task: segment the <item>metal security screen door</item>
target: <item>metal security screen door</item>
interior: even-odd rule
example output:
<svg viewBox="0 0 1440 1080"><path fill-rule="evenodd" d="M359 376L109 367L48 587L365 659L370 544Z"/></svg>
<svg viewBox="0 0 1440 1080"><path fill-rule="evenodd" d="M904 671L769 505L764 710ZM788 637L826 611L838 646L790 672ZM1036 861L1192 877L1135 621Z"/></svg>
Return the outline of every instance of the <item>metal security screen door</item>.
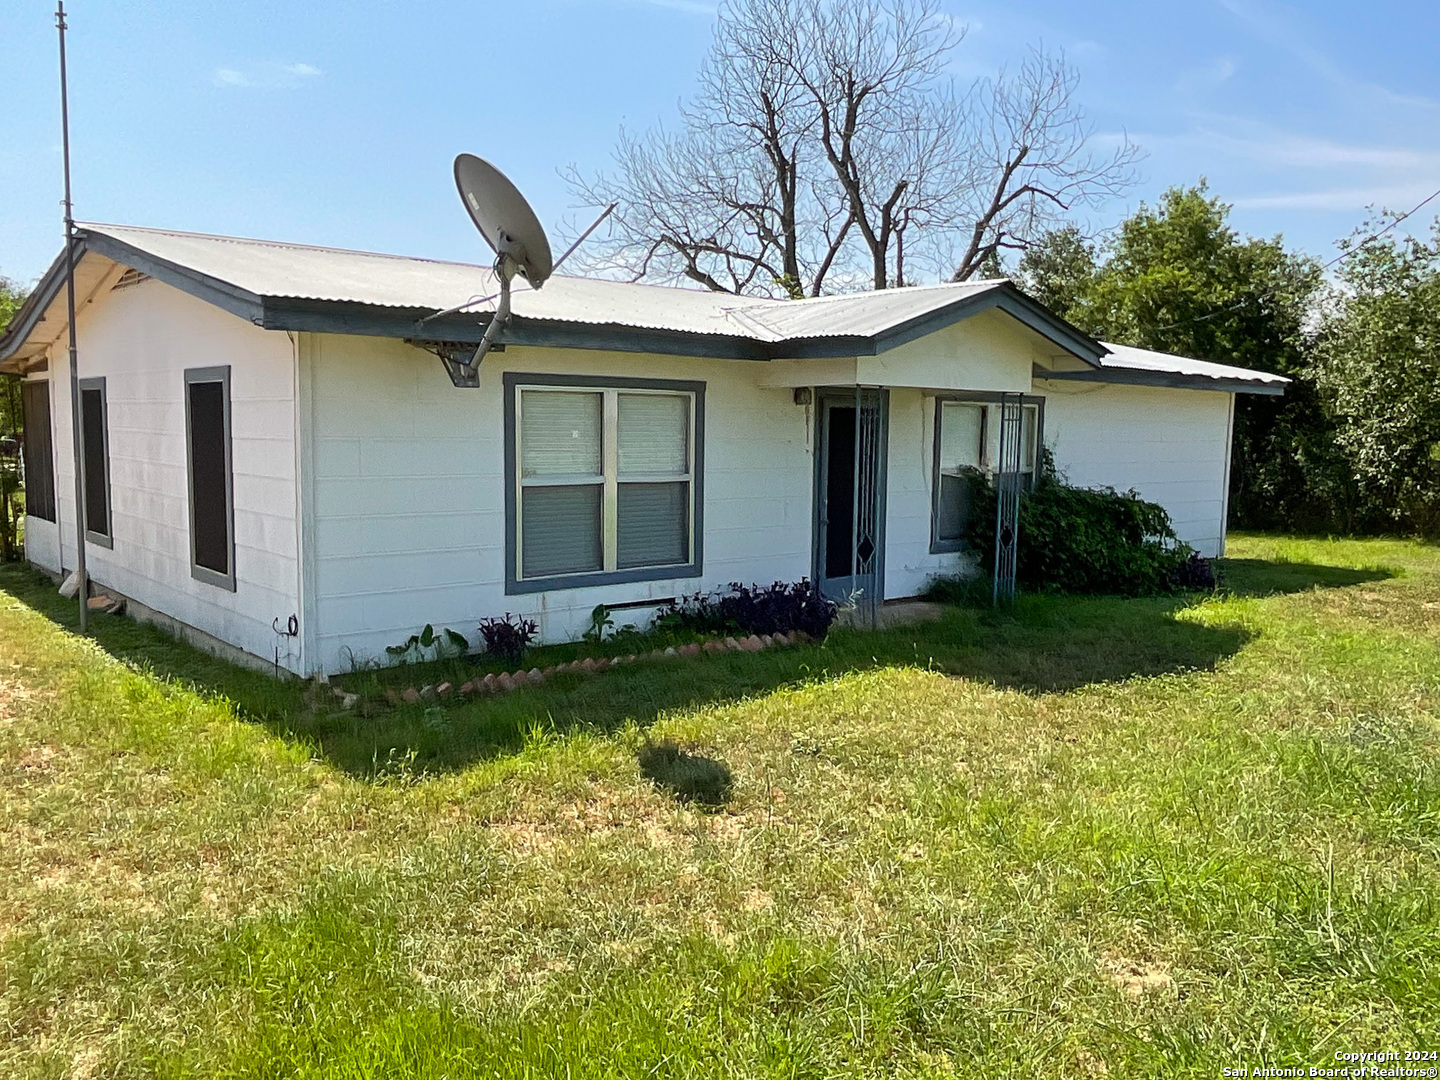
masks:
<svg viewBox="0 0 1440 1080"><path fill-rule="evenodd" d="M816 581L825 595L838 601L855 600L862 611L874 616L880 602L884 546L885 458L887 395L879 389L823 391L819 397L816 510Z"/></svg>
<svg viewBox="0 0 1440 1080"><path fill-rule="evenodd" d="M1000 406L999 449L995 478L997 494L993 588L993 602L997 604L1011 602L1015 597L1020 503L1022 482L1022 449L1024 426L1023 400L1020 395L1006 394Z"/></svg>

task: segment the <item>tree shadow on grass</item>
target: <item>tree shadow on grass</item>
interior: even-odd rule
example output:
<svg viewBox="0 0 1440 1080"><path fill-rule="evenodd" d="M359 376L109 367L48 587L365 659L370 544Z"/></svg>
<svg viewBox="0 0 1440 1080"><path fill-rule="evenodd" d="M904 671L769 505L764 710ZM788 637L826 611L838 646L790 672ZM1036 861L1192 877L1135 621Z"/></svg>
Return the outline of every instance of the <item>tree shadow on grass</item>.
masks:
<svg viewBox="0 0 1440 1080"><path fill-rule="evenodd" d="M1216 561L1220 587L1223 592L1241 596L1261 596L1305 592L1318 588L1343 588L1394 578L1394 572L1379 568L1364 569L1323 565L1301 562L1276 561L1250 558L1229 558Z"/></svg>
<svg viewBox="0 0 1440 1080"><path fill-rule="evenodd" d="M284 680L236 666L121 616L96 616L91 638L112 655L139 668L233 701L240 715L283 737L307 742L336 767L359 778L403 768L435 773L453 770L519 749L532 729L613 731L631 722L645 728L662 714L762 696L782 688L882 667L915 667L1032 694L1065 693L1085 685L1212 668L1244 646L1248 634L1237 626L1211 626L1174 616L1191 601L1182 597L1131 599L1101 597L1023 596L1012 610L948 607L940 620L875 632L836 630L823 644L638 662L592 676L564 673L539 686L496 697L391 707L384 702L383 686L396 684L394 671L362 673L344 681L367 698L360 712L343 712L331 695L299 680ZM1232 560L1229 589L1260 593L1358 584L1387 575L1339 568ZM48 577L23 568L0 567L0 587L63 627L74 629L76 605L59 597ZM526 662L542 667L593 651L582 644L534 650ZM484 668L453 660L443 671L412 669L404 674L415 684Z"/></svg>

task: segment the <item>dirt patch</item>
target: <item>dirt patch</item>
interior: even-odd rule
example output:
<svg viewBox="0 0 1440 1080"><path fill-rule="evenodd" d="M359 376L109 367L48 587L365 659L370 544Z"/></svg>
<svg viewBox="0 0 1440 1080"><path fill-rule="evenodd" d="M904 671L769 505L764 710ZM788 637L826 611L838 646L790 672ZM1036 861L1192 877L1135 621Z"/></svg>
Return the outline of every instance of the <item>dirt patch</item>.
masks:
<svg viewBox="0 0 1440 1080"><path fill-rule="evenodd" d="M1132 1000L1137 1000L1147 995L1161 993L1171 993L1174 989L1174 980L1163 963L1117 958L1102 962L1101 969L1113 984Z"/></svg>

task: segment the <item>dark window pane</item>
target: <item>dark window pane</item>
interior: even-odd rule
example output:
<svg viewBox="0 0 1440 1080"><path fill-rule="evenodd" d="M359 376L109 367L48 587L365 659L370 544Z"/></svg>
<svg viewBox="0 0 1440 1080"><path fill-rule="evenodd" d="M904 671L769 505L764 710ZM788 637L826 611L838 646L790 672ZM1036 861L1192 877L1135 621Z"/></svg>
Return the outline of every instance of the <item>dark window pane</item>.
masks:
<svg viewBox="0 0 1440 1080"><path fill-rule="evenodd" d="M105 435L104 394L101 389L83 389L81 393L81 419L83 462L83 483L85 499L86 527L88 532L106 536L110 535Z"/></svg>
<svg viewBox="0 0 1440 1080"><path fill-rule="evenodd" d="M232 549L230 533L228 450L225 427L225 384L217 381L189 383L190 460L191 468L194 557L197 565L221 574L230 574Z"/></svg>
<svg viewBox="0 0 1440 1080"><path fill-rule="evenodd" d="M825 513L826 517L824 569L826 578L849 577L854 572L852 550L856 538L852 535L855 495L856 411L853 407L831 407L825 410L828 433Z"/></svg>
<svg viewBox="0 0 1440 1080"><path fill-rule="evenodd" d="M22 392L24 415L24 436L23 440L26 513L31 516L53 522L55 518L55 505L52 433L48 382L25 382Z"/></svg>
<svg viewBox="0 0 1440 1080"><path fill-rule="evenodd" d="M941 473L940 481L939 515L937 525L937 535L940 540L955 541L964 538L970 518L974 485L970 475Z"/></svg>
<svg viewBox="0 0 1440 1080"><path fill-rule="evenodd" d="M679 565L688 562L689 536L689 482L619 484L617 495L618 567L622 569L647 566Z"/></svg>
<svg viewBox="0 0 1440 1080"><path fill-rule="evenodd" d="M527 579L554 575L597 571L603 568L601 541L601 484L542 486L525 487L522 492L522 575Z"/></svg>

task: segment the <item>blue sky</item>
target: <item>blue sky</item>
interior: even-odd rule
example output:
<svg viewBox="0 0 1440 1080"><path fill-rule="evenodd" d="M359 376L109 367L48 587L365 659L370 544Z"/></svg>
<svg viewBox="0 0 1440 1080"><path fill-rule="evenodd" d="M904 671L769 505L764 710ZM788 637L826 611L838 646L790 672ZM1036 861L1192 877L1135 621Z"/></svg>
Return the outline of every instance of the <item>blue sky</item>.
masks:
<svg viewBox="0 0 1440 1080"><path fill-rule="evenodd" d="M450 161L462 149L492 158L520 184L549 226L590 213L573 208L556 170L572 162L586 170L604 166L619 125L642 127L673 116L709 40L715 7L704 0L545 0L423 3L74 0L70 7L74 176L77 217L478 261L486 256L451 187ZM1064 50L1082 74L1080 96L1102 136L1125 130L1148 151L1142 186L1094 218L1102 226L1171 185L1208 177L1213 191L1236 204L1235 225L1324 256L1362 220L1369 202L1406 210L1440 185L1440 5L1431 0L1287 5L1267 0L1204 0L1095 3L946 1L947 10L970 30L955 59L955 74L964 80L1018 59L1031 42ZM0 273L25 282L38 276L60 247L60 166L53 2L9 0L0 7L0 99L6 112L0 149ZM1415 223L1427 230L1435 203Z"/></svg>

